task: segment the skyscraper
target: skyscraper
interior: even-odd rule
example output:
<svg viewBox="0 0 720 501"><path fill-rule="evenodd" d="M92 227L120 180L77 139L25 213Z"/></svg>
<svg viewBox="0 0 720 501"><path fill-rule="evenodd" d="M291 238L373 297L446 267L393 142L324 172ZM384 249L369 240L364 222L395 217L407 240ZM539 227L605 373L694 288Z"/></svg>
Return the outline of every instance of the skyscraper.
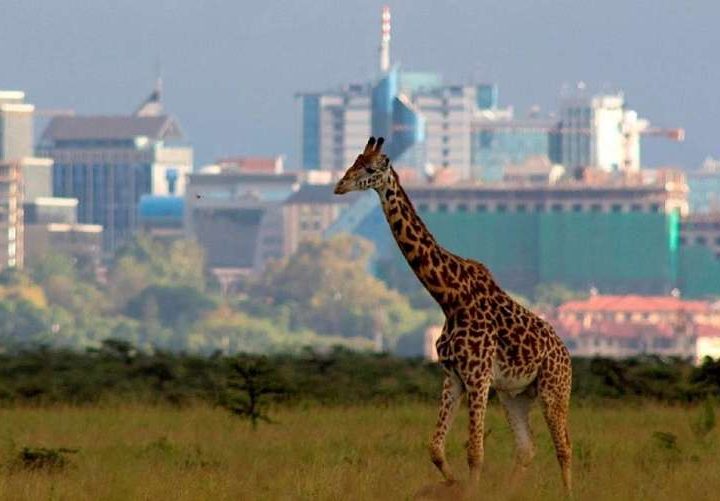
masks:
<svg viewBox="0 0 720 501"><path fill-rule="evenodd" d="M562 99L560 112L561 154L563 163L569 168L591 166L610 172L621 171L632 172L640 170L640 134L648 125L646 120L639 119L636 112L626 109L622 93L587 96L582 94Z"/></svg>
<svg viewBox="0 0 720 501"><path fill-rule="evenodd" d="M113 251L127 239L137 226L137 206L141 196L147 194L164 195L184 193L186 176L192 169L192 148L183 144L183 136L177 120L163 113L158 87L133 116L63 116L53 118L41 136L40 151L54 160L53 175L53 195L59 197L70 197L79 199L78 217L79 223L98 224L104 227L103 242L105 251Z"/></svg>

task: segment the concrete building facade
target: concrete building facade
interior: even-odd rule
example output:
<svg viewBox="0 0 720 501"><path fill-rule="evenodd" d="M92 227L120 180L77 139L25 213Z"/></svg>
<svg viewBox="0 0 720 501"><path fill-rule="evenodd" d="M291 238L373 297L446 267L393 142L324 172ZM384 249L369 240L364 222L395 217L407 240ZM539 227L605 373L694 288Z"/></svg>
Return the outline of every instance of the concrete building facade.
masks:
<svg viewBox="0 0 720 501"><path fill-rule="evenodd" d="M355 193L340 197L333 194L333 186L325 184L314 185L310 184L304 184L283 203L284 243L284 255L288 256L294 253L303 240L312 239L320 239L324 237L326 231L361 194Z"/></svg>
<svg viewBox="0 0 720 501"><path fill-rule="evenodd" d="M187 237L196 240L205 251L207 264L222 282L230 283L239 276L261 272L269 259L281 259L284 254L283 202L298 188L300 176L296 173L266 174L246 174L214 166L210 166L190 175L184 210L184 225Z"/></svg>
<svg viewBox="0 0 720 501"><path fill-rule="evenodd" d="M19 160L0 160L0 269L11 268L22 268L24 263L24 227L21 179L21 164Z"/></svg>
<svg viewBox="0 0 720 501"><path fill-rule="evenodd" d="M98 270L102 255L102 240L103 226L77 223L78 199L47 197L37 197L24 203L24 216L25 220L24 237L25 260L27 265L31 266L40 262L50 254L61 254L69 257L86 269Z"/></svg>

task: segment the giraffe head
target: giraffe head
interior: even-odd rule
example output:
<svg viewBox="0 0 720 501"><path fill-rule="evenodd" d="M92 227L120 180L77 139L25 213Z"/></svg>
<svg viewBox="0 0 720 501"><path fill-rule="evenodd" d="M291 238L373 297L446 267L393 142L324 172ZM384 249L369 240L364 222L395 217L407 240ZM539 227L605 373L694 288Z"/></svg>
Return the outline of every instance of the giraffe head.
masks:
<svg viewBox="0 0 720 501"><path fill-rule="evenodd" d="M380 151L384 142L384 138L380 137L377 140L371 136L362 154L359 155L353 164L347 171L343 177L337 184L334 190L335 194L342 194L354 191L366 190L372 188L377 190L387 185L391 178L391 170L389 158Z"/></svg>

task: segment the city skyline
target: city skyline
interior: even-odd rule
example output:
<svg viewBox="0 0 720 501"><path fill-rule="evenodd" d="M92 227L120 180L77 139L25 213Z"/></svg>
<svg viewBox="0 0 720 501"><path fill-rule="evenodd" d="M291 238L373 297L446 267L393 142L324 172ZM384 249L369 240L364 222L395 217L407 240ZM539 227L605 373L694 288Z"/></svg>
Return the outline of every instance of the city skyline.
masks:
<svg viewBox="0 0 720 501"><path fill-rule="evenodd" d="M352 81L364 81L376 75L381 2L345 2L340 6L326 1L266 5L254 2L225 5L215 2L177 7L176 1L145 5L133 0L112 8L73 0L61 3L39 2L32 6L17 3L7 8L1 24L9 71L0 78L0 88L24 90L37 108L73 108L80 114L129 114L152 86L158 62L164 76L166 109L181 121L202 165L228 154L287 154L290 167L298 164L296 92L330 88ZM416 2L388 2L393 12L392 60L409 69L443 73L446 82L493 81L499 85L502 105L512 104L520 114L536 103L547 111L555 111L561 87L583 79L592 90L623 89L630 105L659 126L685 127L688 141L677 145L651 139L645 141L644 156L647 166L674 164L693 169L708 155L720 155L711 125L720 108L707 82L717 81L720 70L705 63L704 55L719 40L711 25L720 8L710 2L697 2L690 6L659 6L644 2L606 2L601 6L540 2L527 6L517 3L451 2L452 8L438 8L425 0ZM445 38L431 35L446 32Z"/></svg>

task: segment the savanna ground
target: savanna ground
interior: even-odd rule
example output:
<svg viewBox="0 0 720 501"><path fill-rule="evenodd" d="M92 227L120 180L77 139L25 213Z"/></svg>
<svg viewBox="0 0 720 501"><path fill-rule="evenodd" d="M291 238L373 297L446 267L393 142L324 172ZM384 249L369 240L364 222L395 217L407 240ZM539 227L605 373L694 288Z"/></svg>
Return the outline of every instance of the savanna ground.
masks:
<svg viewBox="0 0 720 501"><path fill-rule="evenodd" d="M430 404L408 403L382 406L364 405L340 407L303 406L279 407L270 411L277 424L259 424L257 430L225 410L204 405L179 408L135 404L86 406L13 407L0 409L0 499L9 500L246 499L344 499L414 499L419 491L438 493L439 475L429 461L426 445L437 410ZM571 421L575 455L574 474L576 499L716 499L720 490L720 448L717 429L697 431L707 408L614 402L609 404L584 404L573 407ZM538 408L532 412L538 452L524 484L513 493L507 483L512 461L512 438L499 407L493 403L489 412L485 467L481 488L472 499L561 499L560 477L551 444ZM20 460L23 447L78 449L64 454L70 463L54 467ZM449 438L448 453L457 473L466 474L464 447L467 421L461 413Z"/></svg>

